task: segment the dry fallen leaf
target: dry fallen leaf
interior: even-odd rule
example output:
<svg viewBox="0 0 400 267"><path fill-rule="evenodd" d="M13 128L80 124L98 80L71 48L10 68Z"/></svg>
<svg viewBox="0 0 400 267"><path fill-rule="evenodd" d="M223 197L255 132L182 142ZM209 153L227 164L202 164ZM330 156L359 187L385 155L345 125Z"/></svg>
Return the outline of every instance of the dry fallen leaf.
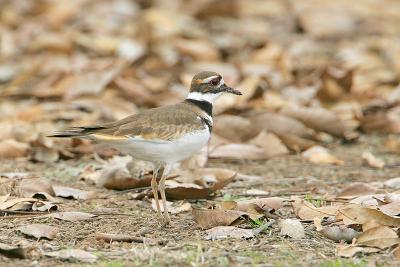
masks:
<svg viewBox="0 0 400 267"><path fill-rule="evenodd" d="M288 236L292 238L299 239L304 238L305 236L305 231L303 226L298 219L283 219L279 221L279 225L281 230L280 234L284 236Z"/></svg>
<svg viewBox="0 0 400 267"><path fill-rule="evenodd" d="M349 207L341 208L338 212L336 219L342 219L345 225L354 224L363 224L369 221L374 220L378 223L385 226L393 226L400 227L400 217L395 217L385 214L381 211L377 210L373 208L365 207L359 207Z"/></svg>
<svg viewBox="0 0 400 267"><path fill-rule="evenodd" d="M315 146L310 148L302 153L303 157L309 160L310 162L318 164L328 164L343 165L344 161L341 160L329 153L329 152L326 148L319 146Z"/></svg>
<svg viewBox="0 0 400 267"><path fill-rule="evenodd" d="M96 217L97 216L89 213L81 212L57 212L59 213L54 213L49 216L61 220L74 222L77 221L83 221L88 220L94 217Z"/></svg>
<svg viewBox="0 0 400 267"><path fill-rule="evenodd" d="M271 133L266 133L265 131L261 131L256 137L249 141L250 144L253 144L258 146L264 149L264 153L268 159L273 157L285 155L289 154L289 150L287 148L277 136Z"/></svg>
<svg viewBox="0 0 400 267"><path fill-rule="evenodd" d="M359 196L374 194L377 190L376 188L368 184L364 183L355 183L348 185L338 194L337 194L336 198L343 199L351 199L355 198Z"/></svg>
<svg viewBox="0 0 400 267"><path fill-rule="evenodd" d="M205 209L193 209L192 214L196 223L204 229L207 229L218 226L225 226L236 225L240 223L244 220L249 217L247 213L241 211L233 210L227 210Z"/></svg>
<svg viewBox="0 0 400 267"><path fill-rule="evenodd" d="M246 159L253 160L264 159L267 157L266 156L263 149L258 147L254 145L246 144L239 144L231 143L233 144L228 144L215 147L214 149L210 151L209 156L211 158L217 158L240 159Z"/></svg>
<svg viewBox="0 0 400 267"><path fill-rule="evenodd" d="M362 155L363 162L367 165L373 168L379 168L379 169L384 167L385 165L384 161L383 160L378 158L375 156L370 152L364 152Z"/></svg>
<svg viewBox="0 0 400 267"><path fill-rule="evenodd" d="M177 203L175 203L168 201L166 202L168 211L169 212L172 214L177 214L183 212L189 211L193 208L191 208L191 204L187 202L183 203L180 204L182 205L173 205ZM157 211L157 209L155 199L152 199L152 203L151 205L153 210L156 211ZM160 206L162 213L164 210L164 208L160 199L159 201Z"/></svg>
<svg viewBox="0 0 400 267"><path fill-rule="evenodd" d="M362 233L357 237L356 244L359 245L373 247L377 247L381 249L384 249L400 243L400 239L395 231L390 228L386 226L376 226L378 227L371 228Z"/></svg>
<svg viewBox="0 0 400 267"><path fill-rule="evenodd" d="M51 226L43 224L29 224L31 225L22 226L17 229L18 230L24 234L31 236L32 236L38 239L42 238L51 239L49 240L54 239L59 231L60 230L56 227Z"/></svg>
<svg viewBox="0 0 400 267"><path fill-rule="evenodd" d="M93 254L80 249L66 249L57 251L49 252L45 252L44 255L50 257L57 258L57 259L73 261L79 261L91 263L95 262L98 258L97 256Z"/></svg>
<svg viewBox="0 0 400 267"><path fill-rule="evenodd" d="M6 139L8 140L4 140L0 141L0 157L5 158L9 158L22 157L26 156L28 151L29 147L27 144L10 139Z"/></svg>
<svg viewBox="0 0 400 267"><path fill-rule="evenodd" d="M353 257L358 253L374 253L379 251L379 249L377 248L362 247L351 245L337 245L337 255L341 257L344 257L349 258Z"/></svg>
<svg viewBox="0 0 400 267"><path fill-rule="evenodd" d="M68 187L60 186L53 186L53 189L56 196L60 197L77 199L78 200L86 200L94 197L95 193L96 192L90 192L78 189Z"/></svg>
<svg viewBox="0 0 400 267"><path fill-rule="evenodd" d="M293 201L292 204L293 209L297 217L298 217L302 220L312 221L316 218L322 218L320 219L327 217L335 216L336 213L340 206L329 206L315 207L312 203L302 200L298 198L292 198Z"/></svg>

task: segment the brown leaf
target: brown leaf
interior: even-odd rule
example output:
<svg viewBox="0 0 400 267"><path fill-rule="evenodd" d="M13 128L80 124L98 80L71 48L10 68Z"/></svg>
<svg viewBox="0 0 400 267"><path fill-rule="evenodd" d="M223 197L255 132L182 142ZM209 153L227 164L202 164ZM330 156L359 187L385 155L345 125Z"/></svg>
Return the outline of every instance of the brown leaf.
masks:
<svg viewBox="0 0 400 267"><path fill-rule="evenodd" d="M362 233L357 237L356 244L364 246L375 247L377 247L381 249L384 249L400 243L400 239L397 235L395 231L390 228L386 226L376 226L378 227L371 228L366 231Z"/></svg>
<svg viewBox="0 0 400 267"><path fill-rule="evenodd" d="M311 108L303 107L287 106L280 110L280 113L298 120L302 122L305 125L317 131L321 131L326 132L335 136L341 137L345 137L347 130L343 123L338 116L334 113L328 110L321 108Z"/></svg>
<svg viewBox="0 0 400 267"><path fill-rule="evenodd" d="M255 136L259 133L259 128L255 125L248 119L239 116L227 115L221 115L216 117L214 123L213 128L213 132L219 136L224 138L232 142L237 142L237 143L246 141L251 138Z"/></svg>
<svg viewBox="0 0 400 267"><path fill-rule="evenodd" d="M317 143L311 140L307 139L291 134L278 134L278 136L287 147L296 152L298 152L306 150L312 147L317 145Z"/></svg>
<svg viewBox="0 0 400 267"><path fill-rule="evenodd" d="M314 132L299 121L293 118L280 114L266 112L250 117L250 119L254 125L260 128L260 130L266 130L267 132L271 132L279 136L284 135L293 135L299 137L306 138L304 139L309 139L313 138Z"/></svg>
<svg viewBox="0 0 400 267"><path fill-rule="evenodd" d="M224 226L235 225L241 223L244 219L248 218L247 213L235 210L224 210L202 209L193 209L192 214L196 223L202 228L207 229L218 226Z"/></svg>
<svg viewBox="0 0 400 267"><path fill-rule="evenodd" d="M344 161L340 160L331 154L329 152L326 148L319 146L315 146L310 148L302 153L303 157L309 160L310 162L318 164L328 164L343 165Z"/></svg>
<svg viewBox="0 0 400 267"><path fill-rule="evenodd" d="M16 229L18 230L24 234L31 236L32 236L38 239L42 238L51 239L49 240L54 239L59 231L60 230L56 227L50 226L43 224L29 224L31 225L22 226Z"/></svg>
<svg viewBox="0 0 400 267"><path fill-rule="evenodd" d="M294 201L292 202L292 206L296 216L303 220L313 221L316 218L323 218L333 216L335 215L340 206L330 206L316 207L312 204L309 202L302 200L298 198L294 198Z"/></svg>
<svg viewBox="0 0 400 267"><path fill-rule="evenodd" d="M384 161L383 160L378 158L375 156L370 152L363 152L362 157L364 165L365 164L373 168L379 168L379 169L384 167L385 165Z"/></svg>
<svg viewBox="0 0 400 267"><path fill-rule="evenodd" d="M183 203L179 204L181 205L175 205L178 203L172 203L174 202L167 201L166 203L168 212L172 214L177 214L183 212L189 211L193 208L191 208L191 204L187 202ZM152 203L151 205L153 210L156 211L157 211L157 209L155 199L152 199ZM161 200L159 200L160 208L161 208L161 212L164 212L164 208Z"/></svg>
<svg viewBox="0 0 400 267"><path fill-rule="evenodd" d="M250 213L264 213L264 211L268 211L272 210L275 211L282 208L284 205L285 199L277 197L270 197L268 198L258 198L249 200L245 200L236 202L235 210L238 210Z"/></svg>
<svg viewBox="0 0 400 267"><path fill-rule="evenodd" d="M388 137L384 142L384 146L387 151L392 153L399 154L400 154L400 140L398 139L392 138L394 137Z"/></svg>
<svg viewBox="0 0 400 267"><path fill-rule="evenodd" d="M0 157L7 158L23 157L27 155L28 150L29 146L27 144L19 142L15 140L11 139L8 139L0 141Z"/></svg>
<svg viewBox="0 0 400 267"><path fill-rule="evenodd" d="M30 207L35 201L36 203L37 199L31 198L12 198L14 199L10 199L0 204L0 209L8 209L19 203L29 203Z"/></svg>
<svg viewBox="0 0 400 267"><path fill-rule="evenodd" d="M264 150L254 145L244 144L237 144L234 143L230 144L218 146L211 151L210 152L209 157L212 158L218 158L239 159L251 159L249 160L265 159L266 155L264 154Z"/></svg>
<svg viewBox="0 0 400 267"><path fill-rule="evenodd" d="M376 188L368 184L364 183L354 183L345 187L336 197L336 198L345 199L351 199L355 198L359 196L374 194L377 190Z"/></svg>
<svg viewBox="0 0 400 267"><path fill-rule="evenodd" d="M298 219L283 219L279 221L279 225L281 230L280 234L284 236L288 236L292 238L299 239L300 239L305 237L305 233L303 225L302 225Z"/></svg>
<svg viewBox="0 0 400 267"><path fill-rule="evenodd" d="M61 186L53 186L53 189L56 196L60 197L77 199L78 200L86 200L94 197L95 193L96 192L91 192L73 188Z"/></svg>
<svg viewBox="0 0 400 267"><path fill-rule="evenodd" d="M267 133L264 131L262 131L254 138L249 141L250 144L253 144L258 146L264 149L264 152L267 158L272 158L278 156L286 155L289 154L289 150L287 148L277 136L271 133Z"/></svg>
<svg viewBox="0 0 400 267"><path fill-rule="evenodd" d="M63 260L75 261L79 261L91 263L96 262L98 258L97 256L93 254L80 249L66 249L57 251L49 252L45 252L44 255L46 256L55 258Z"/></svg>
<svg viewBox="0 0 400 267"><path fill-rule="evenodd" d="M353 257L358 253L362 252L363 253L374 253L379 251L380 250L376 248L362 247L351 245L337 245L337 252L338 256L343 257L349 258Z"/></svg>
<svg viewBox="0 0 400 267"><path fill-rule="evenodd" d="M96 217L97 216L89 213L79 212L57 212L59 213L54 213L49 216L61 220L74 222L77 221L83 221L88 220L94 217Z"/></svg>
<svg viewBox="0 0 400 267"><path fill-rule="evenodd" d="M338 211L337 220L342 219L346 225L353 224L363 224L369 221L374 220L378 223L385 226L393 226L400 227L400 218L391 216L383 213L383 212L372 208L364 207L349 207L347 208L342 208Z"/></svg>

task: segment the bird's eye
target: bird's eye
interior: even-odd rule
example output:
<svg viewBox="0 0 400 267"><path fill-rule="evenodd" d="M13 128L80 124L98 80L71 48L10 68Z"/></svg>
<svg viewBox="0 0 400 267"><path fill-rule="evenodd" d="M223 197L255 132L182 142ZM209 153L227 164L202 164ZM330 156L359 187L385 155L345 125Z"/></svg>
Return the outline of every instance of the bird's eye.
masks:
<svg viewBox="0 0 400 267"><path fill-rule="evenodd" d="M219 79L213 79L212 81L211 79L211 83L214 87L215 86L219 84Z"/></svg>

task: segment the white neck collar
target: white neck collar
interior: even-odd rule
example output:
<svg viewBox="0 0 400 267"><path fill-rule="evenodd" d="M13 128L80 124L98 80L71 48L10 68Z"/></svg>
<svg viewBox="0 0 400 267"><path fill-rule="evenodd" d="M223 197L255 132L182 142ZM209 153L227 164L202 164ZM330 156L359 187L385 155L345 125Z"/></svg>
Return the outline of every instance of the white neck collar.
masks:
<svg viewBox="0 0 400 267"><path fill-rule="evenodd" d="M198 92L190 92L187 97L187 99L190 99L200 101L205 101L211 103L211 104L221 96L222 92L220 93L205 93L205 94Z"/></svg>

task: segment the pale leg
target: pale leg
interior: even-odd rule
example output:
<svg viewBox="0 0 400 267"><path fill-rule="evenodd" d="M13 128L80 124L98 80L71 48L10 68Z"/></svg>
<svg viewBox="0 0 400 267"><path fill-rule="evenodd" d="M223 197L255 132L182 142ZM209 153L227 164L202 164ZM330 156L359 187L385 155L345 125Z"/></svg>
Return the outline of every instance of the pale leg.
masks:
<svg viewBox="0 0 400 267"><path fill-rule="evenodd" d="M165 223L166 225L170 224L171 220L168 212L166 200L165 189L165 181L167 177L169 169L169 166L165 166L162 173L159 185L159 187L161 195L162 202L164 210L164 217Z"/></svg>
<svg viewBox="0 0 400 267"><path fill-rule="evenodd" d="M156 204L158 220L159 220L160 224L164 224L164 220L161 211L158 196L158 189L157 180L158 174L160 170L160 166L159 165L155 165L153 169L153 176L151 182L151 186L153 194Z"/></svg>

